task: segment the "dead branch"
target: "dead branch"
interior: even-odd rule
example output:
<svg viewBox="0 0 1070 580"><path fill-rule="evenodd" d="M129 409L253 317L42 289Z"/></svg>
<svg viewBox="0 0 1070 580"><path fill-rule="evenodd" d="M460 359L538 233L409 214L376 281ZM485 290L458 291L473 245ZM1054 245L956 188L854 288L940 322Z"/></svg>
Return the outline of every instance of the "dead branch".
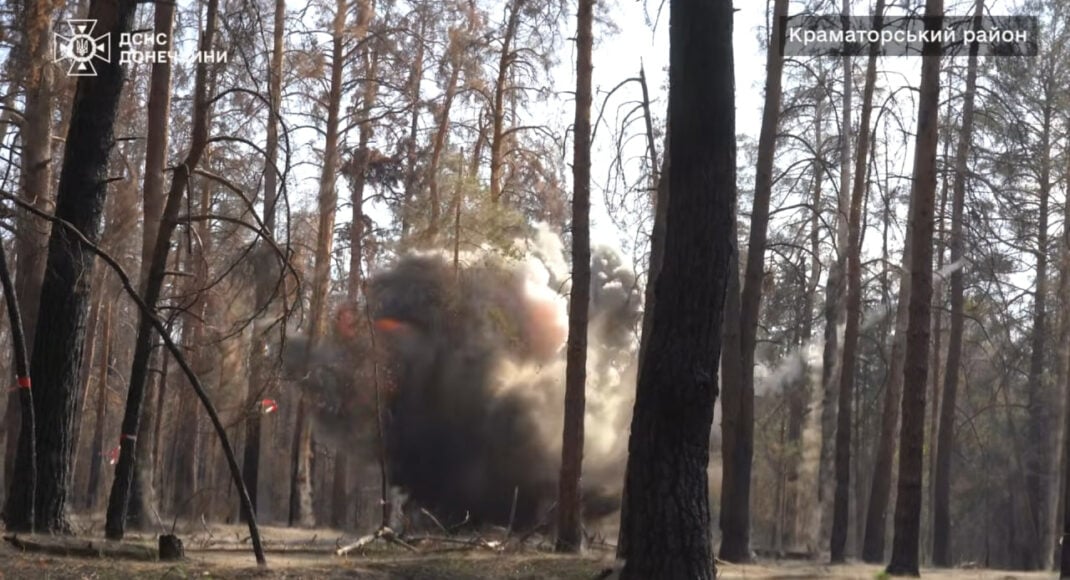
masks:
<svg viewBox="0 0 1070 580"><path fill-rule="evenodd" d="M377 540L381 540L399 545L412 552L418 552L418 549L399 537L392 529L386 526L381 526L374 534L370 534L362 537L355 542L351 544L338 549L335 553L339 556L343 556L352 551L357 550L369 545Z"/></svg>
<svg viewBox="0 0 1070 580"><path fill-rule="evenodd" d="M452 534L430 511L425 508L420 507L420 512L426 516L441 530L448 535Z"/></svg>

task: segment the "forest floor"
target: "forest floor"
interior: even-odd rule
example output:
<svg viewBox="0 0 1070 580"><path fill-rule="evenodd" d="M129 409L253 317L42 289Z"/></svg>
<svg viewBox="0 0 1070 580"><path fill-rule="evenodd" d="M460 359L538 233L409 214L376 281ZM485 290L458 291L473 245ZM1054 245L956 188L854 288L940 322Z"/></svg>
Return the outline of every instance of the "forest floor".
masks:
<svg viewBox="0 0 1070 580"><path fill-rule="evenodd" d="M319 579L352 578L363 580L509 580L593 580L613 564L611 549L594 547L582 556L557 556L532 539L526 547L503 552L488 548L486 543L477 548L456 537L453 541L422 544L419 553L378 541L344 556L335 556L335 549L358 539L332 530L297 530L266 526L262 528L269 566L265 569L257 568L243 529L237 526L190 526L185 535L178 529L188 555L182 562L159 562L110 557L100 558L22 551L7 542L0 542L0 579L42 578L53 579L187 578L312 578ZM762 561L749 565L718 564L719 578L780 580L810 578L825 578L870 580L882 578L882 566L855 564L834 567L806 561ZM964 569L947 571L923 570L922 577L945 580L960 579L1002 580L1054 578L1053 574ZM49 546L116 546L88 533L73 539L28 538ZM141 549L154 544L150 537L132 536L122 546Z"/></svg>

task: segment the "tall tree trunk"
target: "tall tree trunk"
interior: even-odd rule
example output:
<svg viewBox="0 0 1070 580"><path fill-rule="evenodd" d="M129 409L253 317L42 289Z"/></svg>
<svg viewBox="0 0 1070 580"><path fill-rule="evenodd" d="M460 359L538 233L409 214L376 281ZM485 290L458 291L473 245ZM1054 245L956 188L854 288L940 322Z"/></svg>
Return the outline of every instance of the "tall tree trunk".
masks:
<svg viewBox="0 0 1070 580"><path fill-rule="evenodd" d="M809 535L815 530L814 512L809 506L805 492L816 489L817 464L820 460L814 455L820 453L807 438L807 433L817 433L820 429L818 414L811 411L820 405L821 386L813 380L813 361L809 353L813 343L813 313L821 270L821 258L820 254L822 189L827 168L824 161L824 131L825 95L822 89L815 104L814 129L815 154L812 168L813 178L809 242L811 266L807 287L804 293L804 313L802 335L807 351L806 363L808 368L799 395L800 418L799 451L797 459L789 474L789 488L785 507L789 521L788 531L791 535L787 543L794 548L802 544L808 549L816 544ZM827 79L823 71L817 79L818 87L825 88ZM797 480L793 488L790 484L793 479Z"/></svg>
<svg viewBox="0 0 1070 580"><path fill-rule="evenodd" d="M492 119L492 129L490 145L490 184L491 202L498 203L502 196L502 168L504 164L505 148L505 110L511 66L516 59L514 44L522 12L528 0L510 0L505 27L502 37L502 46L498 61L498 68L491 113ZM477 174L473 170L470 174Z"/></svg>
<svg viewBox="0 0 1070 580"><path fill-rule="evenodd" d="M922 484L925 408L931 316L933 238L939 110L939 74L941 42L925 41L920 90L917 137L915 147L911 212L912 232L910 293L909 316L904 367L904 387L899 458L899 474L895 516L892 556L886 572L893 575L919 575L919 538L922 496ZM926 30L937 31L943 10L943 0L926 0Z"/></svg>
<svg viewBox="0 0 1070 580"><path fill-rule="evenodd" d="M938 437L936 467L934 475L933 522L933 565L940 567L952 567L950 507L951 465L954 441L955 410L961 360L964 319L964 288L963 273L959 263L964 259L965 250L964 219L965 190L972 133L977 74L977 58L978 44L974 43L970 47L962 114L962 119L955 159L950 240L950 259L953 270L951 274L950 325ZM980 29L984 1L976 0L973 25L975 30Z"/></svg>
<svg viewBox="0 0 1070 580"><path fill-rule="evenodd" d="M669 191L669 176L671 126L667 115L665 126L664 145L661 166L654 182L654 220L650 238L650 244L647 280L644 291L644 304L640 337L638 362L640 366L637 375L642 373L641 366L646 357L653 321L653 314L657 299L654 282L660 273L664 257L664 252ZM620 558L627 552L626 537L620 533L618 540L617 554ZM628 506L627 495L627 482L626 480L622 492L622 511L620 516L622 521L627 517L624 513ZM731 238L735 244L736 236L734 231ZM641 78L645 85L645 74L641 73ZM657 158L653 152L651 158ZM731 296L731 287L727 290Z"/></svg>
<svg viewBox="0 0 1070 580"><path fill-rule="evenodd" d="M1062 276L1060 292L1062 319L1060 333L1061 350L1059 364L1062 371L1063 382L1059 384L1064 398L1063 419L1063 461L1064 469L1068 469L1063 478L1061 491L1063 508L1061 525L1062 535L1059 544L1060 551L1059 566L1060 578L1070 578L1070 513L1070 468L1070 432L1070 228L1065 224L1070 224L1070 203L1064 203L1064 224L1062 240ZM1070 199L1070 178L1066 182L1066 199ZM1070 175L1070 156L1067 156L1067 175Z"/></svg>
<svg viewBox="0 0 1070 580"><path fill-rule="evenodd" d="M781 19L787 16L788 0L776 0L773 9L773 27L769 39L767 54L767 75L762 127L760 132L754 197L745 273L740 300L739 331L741 370L739 381L723 380L722 419L722 441L723 469L720 520L722 539L719 554L721 559L731 562L743 562L750 560L750 486L753 449L754 359L764 276L765 253L777 134L781 104L783 57L780 51L780 38L783 34Z"/></svg>
<svg viewBox="0 0 1070 580"><path fill-rule="evenodd" d="M143 191L143 229L139 285L141 292L145 293L155 244L165 201L163 186L169 139L169 121L171 90L171 63L167 59L153 64L149 89L145 165ZM132 498L128 513L128 523L136 529L146 529L154 524L151 513L155 501L154 466L151 460L152 438L155 423L158 419L151 404L143 407L138 433L142 444L138 448L131 494ZM154 32L165 34L168 39L172 39L174 4L162 3L154 6ZM159 389L159 376L150 372L147 382L147 393L151 401ZM154 358L160 358L150 355L150 367Z"/></svg>
<svg viewBox="0 0 1070 580"><path fill-rule="evenodd" d="M1049 208L1051 181L1051 142L1053 109L1050 103L1045 105L1041 141L1041 167L1039 187L1039 212L1037 228L1036 279L1030 363L1028 375L1028 406L1027 451L1025 457L1026 492L1031 518L1033 539L1030 543L1028 569L1048 569L1047 560L1050 556L1052 542L1048 522L1051 518L1051 467L1048 455L1050 434L1053 426L1048 407L1052 404L1044 376L1047 350L1047 259Z"/></svg>
<svg viewBox="0 0 1070 580"><path fill-rule="evenodd" d="M21 15L25 41L24 66L25 104L21 134L22 138L21 197L41 210L48 211L52 181L52 120L54 89L54 67L50 65L51 55L53 1L24 2L25 10ZM32 360L36 326L46 259L45 253L49 238L49 222L37 218L19 208L16 212L15 250L16 260L15 287L25 331L26 343ZM6 431L6 444L4 464L5 490L12 486L20 429L20 393L10 390L4 422ZM17 93L12 86L9 94Z"/></svg>
<svg viewBox="0 0 1070 580"><path fill-rule="evenodd" d="M824 315L826 325L822 364L822 384L824 389L821 415L822 431L817 503L815 507L819 515L818 535L823 539L831 530L831 511L833 496L834 444L837 419L837 393L841 359L839 326L846 313L846 274L848 239L849 189L851 182L851 146L853 98L852 67L850 57L844 57L842 61L843 79L843 92L841 116L840 157L840 178L836 209L835 260L830 267L825 298ZM850 6L849 0L843 0L842 15L848 18Z"/></svg>
<svg viewBox="0 0 1070 580"><path fill-rule="evenodd" d="M365 83L361 106L361 119L357 151L342 172L350 179L352 214L350 232L350 269L347 281L347 300L352 305L357 305L362 285L362 262L364 251L364 200L365 178L370 156L369 146L372 130L371 115L377 96L378 51L365 49L363 54ZM348 451L340 450L336 456L336 469L332 492L335 508L335 519L343 522L350 510L349 503L359 507L359 502L350 502L347 480L352 470ZM374 3L369 0L363 0L358 3L357 30L363 38L374 14ZM359 509L354 509L357 516L359 525Z"/></svg>
<svg viewBox="0 0 1070 580"><path fill-rule="evenodd" d="M156 336L151 318L143 312L139 315L139 324L120 439L120 456L109 500L105 533L109 539L121 539L125 532L125 522L129 504L130 490L136 467L135 455L140 427L141 409L145 394L151 355ZM192 133L189 151L182 165L174 172L161 220L148 276L144 288L143 301L151 308L155 308L163 289L170 250L171 238L176 225L176 219L192 172L199 162L209 139L207 118L209 113L207 67L205 63L199 63L196 70ZM205 27L201 35L200 50L207 51L211 49L214 35L218 0L209 0Z"/></svg>
<svg viewBox="0 0 1070 580"><path fill-rule="evenodd" d="M84 345L84 324L88 312L91 289L89 284L94 258L66 228L58 228L51 234L30 372L36 382L34 402L38 431L36 444L38 480L35 513L37 531L62 533L70 530L65 512L70 475L72 424ZM71 224L93 243L99 238L101 217L107 186L107 163L112 141L115 118L123 83L122 68L116 60L97 64L97 76L80 78L74 103L57 193L56 216ZM8 529L14 531L31 529L29 518L31 490L27 478L29 457L20 445L15 464L15 474L4 512ZM99 1L92 4L88 17L97 20L96 34L111 33L112 50L116 53L120 35L130 30L135 8L133 0Z"/></svg>
<svg viewBox="0 0 1070 580"><path fill-rule="evenodd" d="M364 218L363 211L367 169L371 153L369 149L373 128L371 114L376 104L378 93L378 76L380 52L377 47L364 48L362 56L364 71L363 93L361 97L360 126L357 149L352 161L345 169L345 173L350 177L351 201L353 208L352 226L350 230L351 253L350 251L350 271L347 283L347 297L354 302L360 294L362 283L360 273L363 256ZM359 39L367 35L368 28L375 14L375 0L358 0L357 29L356 33Z"/></svg>
<svg viewBox="0 0 1070 580"><path fill-rule="evenodd" d="M450 42L447 48L450 70L450 74L446 84L442 107L437 120L437 127L432 142L432 150L427 174L429 185L429 203L430 207L429 222L425 235L426 241L433 244L438 232L441 218L441 196L439 191L438 172L450 127L450 113L457 93L463 62L465 45L457 42L452 34ZM478 14L473 0L469 0L465 15L466 19L466 38L474 36L478 23Z"/></svg>
<svg viewBox="0 0 1070 580"><path fill-rule="evenodd" d="M100 497L101 469L105 460L104 436L108 397L108 376L112 356L111 345L111 331L113 319L113 303L109 301L102 321L100 365L98 371L98 390L93 439L91 452L89 456L91 461L87 486L85 507L90 510L94 509ZM114 293L106 292L104 296L110 296ZM110 285L106 284L105 289Z"/></svg>
<svg viewBox="0 0 1070 580"><path fill-rule="evenodd" d="M186 295L193 297L183 324L182 340L191 357L193 366L199 377L207 377L212 370L214 346L210 342L205 322L212 319L208 311L207 287L211 283L208 262L212 252L212 240L208 219L201 219L195 225L196 241L190 244L189 250L185 257L185 271L191 276L186 284ZM192 389L182 385L177 394L177 412L175 418L177 432L188 434L175 441L174 470L171 482L172 503L176 516L195 517L191 504L198 490L198 477L197 460L205 451L199 433L198 401ZM202 179L199 199L196 206L198 215L206 216L211 213L211 181Z"/></svg>
<svg viewBox="0 0 1070 580"><path fill-rule="evenodd" d="M582 545L582 499L580 485L583 457L588 320L591 279L590 212L591 127L593 27L594 0L579 0L577 23L576 103L574 129L572 224L572 283L569 306L569 329L567 342L563 442L558 494L556 552L578 552Z"/></svg>
<svg viewBox="0 0 1070 580"><path fill-rule="evenodd" d="M876 68L879 47L872 43L868 58L857 142L848 225L848 247L846 317L840 368L834 466L836 480L830 550L832 563L845 562L848 528L850 488L852 408L858 342L861 320L862 283L861 268L862 206L867 192L866 169L869 155L872 105L876 79ZM885 0L876 0L874 29L881 29Z"/></svg>
<svg viewBox="0 0 1070 580"><path fill-rule="evenodd" d="M867 508L862 553L863 561L870 563L878 563L884 561L887 510L890 499L896 443L903 384L905 356L911 285L910 280L913 233L912 223L908 222L904 239L904 245L900 268L900 279L889 368L885 379L881 421L869 501ZM913 214L913 198L908 213Z"/></svg>
<svg viewBox="0 0 1070 580"><path fill-rule="evenodd" d="M249 493L252 510L257 512L262 438L262 415L259 403L263 394L273 391L276 378L268 352L269 338L267 331L254 326L254 333L251 343L249 381L247 387L245 434L243 453L242 476ZM269 102L265 149L263 213L264 235L274 239L278 190L278 166L279 141L278 118L280 113L286 6L286 0L275 0L272 56L269 64L268 79ZM257 309L262 312L259 322L263 325L274 311L269 306L279 285L278 277L283 275L278 256L271 255L266 243L260 242L260 258L254 265L256 282L255 299ZM250 515L241 510L239 516L242 522L247 522Z"/></svg>
<svg viewBox="0 0 1070 580"><path fill-rule="evenodd" d="M671 161L664 256L661 270L654 281L657 296L648 344L638 381L630 440L620 546L624 547L622 579L677 578L712 579L716 573L712 556L707 474L710 430L716 396L721 317L732 249L731 226L735 196L735 115L732 46L733 8L728 0L704 2L673 0L670 5L670 87Z"/></svg>
<svg viewBox="0 0 1070 580"><path fill-rule="evenodd" d="M928 495L923 497L923 513L932 514L935 494L935 481L936 457L938 444L937 433L941 400L940 379L943 330L943 310L945 306L945 277L943 273L945 265L945 251L947 247L947 230L945 226L949 188L949 163L945 161L941 173L941 190L939 196L939 207L935 215L935 270L942 273L934 279L931 341L929 386L930 390L928 407L929 421L926 430L925 440L929 442L926 447L927 471L924 476L928 486ZM928 561L931 557L929 550L932 545L932 518L922 519L921 561ZM950 159L950 139L944 139L941 159ZM951 100L947 105L946 119L949 125L952 114Z"/></svg>
<svg viewBox="0 0 1070 580"><path fill-rule="evenodd" d="M339 165L339 117L342 92L342 75L345 62L344 46L347 0L337 0L333 24L331 80L327 114L323 164L318 197L318 210L319 216L310 313L310 326L309 355L326 335L328 298L330 283L330 271L337 203L336 177ZM312 436L307 403L303 395L298 406L298 420L294 436L291 479L289 525L310 526L314 524L312 471Z"/></svg>
<svg viewBox="0 0 1070 580"><path fill-rule="evenodd" d="M425 39L427 27L427 15L423 13L420 17L420 26L416 43L417 45L408 82L410 105L410 121L409 134L405 144L406 167L403 182L403 201L401 211L401 218L402 240L407 240L412 227L413 211L412 203L418 187L417 156L417 148L420 112L420 87L423 76L425 53Z"/></svg>

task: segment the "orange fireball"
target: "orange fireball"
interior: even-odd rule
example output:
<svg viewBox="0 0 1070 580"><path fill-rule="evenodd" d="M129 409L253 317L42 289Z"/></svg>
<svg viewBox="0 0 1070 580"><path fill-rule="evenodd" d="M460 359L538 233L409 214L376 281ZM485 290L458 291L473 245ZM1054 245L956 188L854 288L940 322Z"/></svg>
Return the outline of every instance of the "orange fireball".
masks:
<svg viewBox="0 0 1070 580"><path fill-rule="evenodd" d="M405 331L408 327L408 324L399 320L392 318L381 318L375 321L375 327L377 331L389 333L393 333Z"/></svg>

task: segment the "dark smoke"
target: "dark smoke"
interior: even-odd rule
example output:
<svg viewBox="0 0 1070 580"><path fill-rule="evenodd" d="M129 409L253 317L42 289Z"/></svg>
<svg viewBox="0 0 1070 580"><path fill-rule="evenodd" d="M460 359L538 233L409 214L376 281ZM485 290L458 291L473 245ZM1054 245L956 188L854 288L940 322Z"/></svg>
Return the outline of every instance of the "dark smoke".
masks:
<svg viewBox="0 0 1070 580"><path fill-rule="evenodd" d="M436 254L403 257L391 268L369 280L367 297L381 363L380 387L386 396L385 430L391 483L404 489L411 500L447 521L459 521L469 514L473 523L508 524L515 490L517 494L515 525L521 529L540 522L555 499L560 453L560 433L564 370L566 272L555 271L552 260L503 258L489 253L454 270L452 262ZM585 488L585 508L588 518L606 515L617 510L633 381L635 330L641 307L634 276L611 250L597 250L593 260ZM337 445L365 448L368 460L374 458L374 383L371 341L365 333L350 341L331 341L308 357L316 371L297 378L315 398L317 432ZM286 367L301 366L305 355L299 354ZM295 350L305 343L292 341Z"/></svg>

